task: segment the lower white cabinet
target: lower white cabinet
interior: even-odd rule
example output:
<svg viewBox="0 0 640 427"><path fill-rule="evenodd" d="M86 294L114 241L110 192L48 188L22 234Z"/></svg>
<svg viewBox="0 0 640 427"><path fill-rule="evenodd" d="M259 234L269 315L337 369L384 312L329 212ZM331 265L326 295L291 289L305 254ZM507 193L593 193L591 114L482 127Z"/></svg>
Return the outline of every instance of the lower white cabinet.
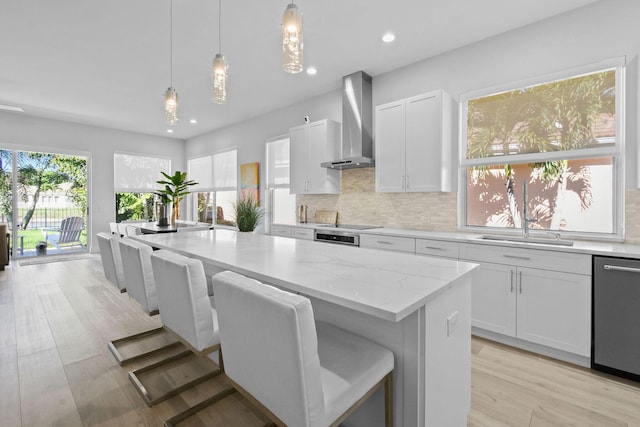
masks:
<svg viewBox="0 0 640 427"><path fill-rule="evenodd" d="M314 230L310 228L293 226L277 225L272 225L270 234L276 236L287 237L291 237L299 239L310 240L314 240Z"/></svg>
<svg viewBox="0 0 640 427"><path fill-rule="evenodd" d="M291 237L298 239L309 240L314 240L314 230L309 228L301 228L293 227L291 230Z"/></svg>
<svg viewBox="0 0 640 427"><path fill-rule="evenodd" d="M271 228L270 234L276 236L287 237L291 237L291 227L279 225L272 225Z"/></svg>
<svg viewBox="0 0 640 427"><path fill-rule="evenodd" d="M415 253L416 243L416 238L393 236L370 234L360 234L360 247L365 248L370 248L394 251Z"/></svg>
<svg viewBox="0 0 640 427"><path fill-rule="evenodd" d="M478 328L586 357L590 357L591 327L591 274L578 274L554 270L546 270L544 266L510 264L490 263L475 259L464 259L473 262L479 262L481 267L476 271L472 287L472 325ZM503 257L502 251L509 254L510 250L506 248L497 249L484 247L485 254L490 253L498 259ZM521 256L521 264L526 264L529 260ZM563 253L557 252L555 256L562 260ZM576 266L566 266L570 269Z"/></svg>

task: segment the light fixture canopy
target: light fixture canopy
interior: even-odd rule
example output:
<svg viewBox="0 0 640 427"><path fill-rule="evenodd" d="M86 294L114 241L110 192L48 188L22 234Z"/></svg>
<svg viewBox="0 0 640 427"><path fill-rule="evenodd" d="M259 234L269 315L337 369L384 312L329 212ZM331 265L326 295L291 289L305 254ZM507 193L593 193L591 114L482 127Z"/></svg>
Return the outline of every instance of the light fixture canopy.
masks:
<svg viewBox="0 0 640 427"><path fill-rule="evenodd" d="M226 90L228 75L228 66L226 61L221 52L221 0L219 0L219 53L217 53L213 61L212 68L212 83L213 89L212 100L218 104L223 104L227 102L227 94Z"/></svg>
<svg viewBox="0 0 640 427"><path fill-rule="evenodd" d="M285 72L295 74L303 71L303 27L302 16L299 12L297 7L293 2L287 6L283 14L282 33L282 67Z"/></svg>
<svg viewBox="0 0 640 427"><path fill-rule="evenodd" d="M178 120L177 112L178 104L178 95L176 91L173 87L169 87L165 93L165 119L168 124L172 126L177 124Z"/></svg>

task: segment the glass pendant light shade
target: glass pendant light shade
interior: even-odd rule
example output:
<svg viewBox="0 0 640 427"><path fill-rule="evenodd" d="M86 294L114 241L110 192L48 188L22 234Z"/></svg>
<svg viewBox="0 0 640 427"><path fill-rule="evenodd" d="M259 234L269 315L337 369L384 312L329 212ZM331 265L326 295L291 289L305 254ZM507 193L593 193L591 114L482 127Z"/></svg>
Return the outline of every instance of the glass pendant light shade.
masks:
<svg viewBox="0 0 640 427"><path fill-rule="evenodd" d="M175 89L169 86L165 94L165 117L167 124L172 125L177 124L178 120L177 112L178 104L178 97L177 93Z"/></svg>
<svg viewBox="0 0 640 427"><path fill-rule="evenodd" d="M227 102L227 94L226 89L228 73L228 67L226 61L221 53L217 53L213 61L212 71L213 93L213 101L219 104L223 104Z"/></svg>
<svg viewBox="0 0 640 427"><path fill-rule="evenodd" d="M284 71L293 74L301 72L303 68L303 32L302 15L300 14L296 5L291 2L287 7L283 15L282 32L282 67Z"/></svg>

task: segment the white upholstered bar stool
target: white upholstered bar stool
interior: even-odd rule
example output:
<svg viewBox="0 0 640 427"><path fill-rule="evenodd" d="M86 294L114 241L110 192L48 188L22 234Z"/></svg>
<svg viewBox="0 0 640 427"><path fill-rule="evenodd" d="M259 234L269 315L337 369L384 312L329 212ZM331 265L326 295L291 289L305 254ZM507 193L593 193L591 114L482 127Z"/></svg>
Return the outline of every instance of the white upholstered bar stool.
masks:
<svg viewBox="0 0 640 427"><path fill-rule="evenodd" d="M126 236L132 236L141 235L142 231L140 227L138 226L131 225L127 224L126 226L125 224L125 230Z"/></svg>
<svg viewBox="0 0 640 427"><path fill-rule="evenodd" d="M116 239L121 257L124 276L127 286L128 295L139 303L145 312L150 315L158 314L158 301L156 288L151 265L151 259L152 247L128 238ZM122 365L180 345L179 341L174 334L160 327L136 333L132 335L114 340L108 342L108 347L118 363Z"/></svg>
<svg viewBox="0 0 640 427"><path fill-rule="evenodd" d="M97 234L100 253L104 271L106 278L118 288L122 292L126 292L126 284L118 242L120 239L120 234L108 234L103 232Z"/></svg>
<svg viewBox="0 0 640 427"><path fill-rule="evenodd" d="M201 261L165 250L159 250L151 253L151 262L158 298L158 307L164 328L174 333L182 343L198 357L205 356L212 352L220 350L219 331L216 311L208 294L205 272ZM161 362L129 373L129 377L149 406L166 399L217 375L222 372L221 356L218 369L210 370L173 388L165 390L157 396L148 396L148 389L141 379L143 373L160 368L166 362ZM216 396L218 400L234 390L229 387L224 395Z"/></svg>
<svg viewBox="0 0 640 427"><path fill-rule="evenodd" d="M158 314L158 300L151 262L151 255L153 251L151 246L145 244L131 239L119 239L119 245L125 279L127 284L127 292L129 296L138 302L147 314L151 315ZM138 229L140 228L128 226L129 227Z"/></svg>
<svg viewBox="0 0 640 427"><path fill-rule="evenodd" d="M213 284L220 325L221 345L225 355L225 373L241 392L251 401L258 404L275 423L282 426L319 427L336 426L345 419L380 386L385 385L385 426L393 426L392 374L394 359L393 353L377 344L328 324L314 321L312 306L308 298L284 291L227 270L214 276Z"/></svg>

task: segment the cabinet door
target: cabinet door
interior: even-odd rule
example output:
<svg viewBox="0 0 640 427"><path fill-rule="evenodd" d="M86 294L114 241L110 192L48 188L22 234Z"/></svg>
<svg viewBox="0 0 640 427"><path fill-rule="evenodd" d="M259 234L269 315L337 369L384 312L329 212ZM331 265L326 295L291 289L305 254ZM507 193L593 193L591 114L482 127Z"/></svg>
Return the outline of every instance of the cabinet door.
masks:
<svg viewBox="0 0 640 427"><path fill-rule="evenodd" d="M443 143L441 134L442 124L441 92L434 92L425 95L408 99L406 103L406 147L405 186L406 191L415 192L441 191L441 177L444 166L441 157Z"/></svg>
<svg viewBox="0 0 640 427"><path fill-rule="evenodd" d="M308 127L302 126L290 129L290 194L304 194L307 187L307 166L309 153L308 144Z"/></svg>
<svg viewBox="0 0 640 427"><path fill-rule="evenodd" d="M339 156L333 148L339 144L338 125L334 122L330 122L325 120L309 124L307 162L307 193L314 194L335 194L339 193L340 187L340 174L339 170L328 169L320 166L321 162L336 160Z"/></svg>
<svg viewBox="0 0 640 427"><path fill-rule="evenodd" d="M516 267L506 265L487 263L481 263L472 283L472 326L510 336L515 336L516 332Z"/></svg>
<svg viewBox="0 0 640 427"><path fill-rule="evenodd" d="M405 105L404 101L400 101L383 105L376 107L375 122L375 158L376 192L404 192L405 139Z"/></svg>
<svg viewBox="0 0 640 427"><path fill-rule="evenodd" d="M590 356L591 318L591 276L524 268L518 268L518 295L517 336L522 339L584 356Z"/></svg>

